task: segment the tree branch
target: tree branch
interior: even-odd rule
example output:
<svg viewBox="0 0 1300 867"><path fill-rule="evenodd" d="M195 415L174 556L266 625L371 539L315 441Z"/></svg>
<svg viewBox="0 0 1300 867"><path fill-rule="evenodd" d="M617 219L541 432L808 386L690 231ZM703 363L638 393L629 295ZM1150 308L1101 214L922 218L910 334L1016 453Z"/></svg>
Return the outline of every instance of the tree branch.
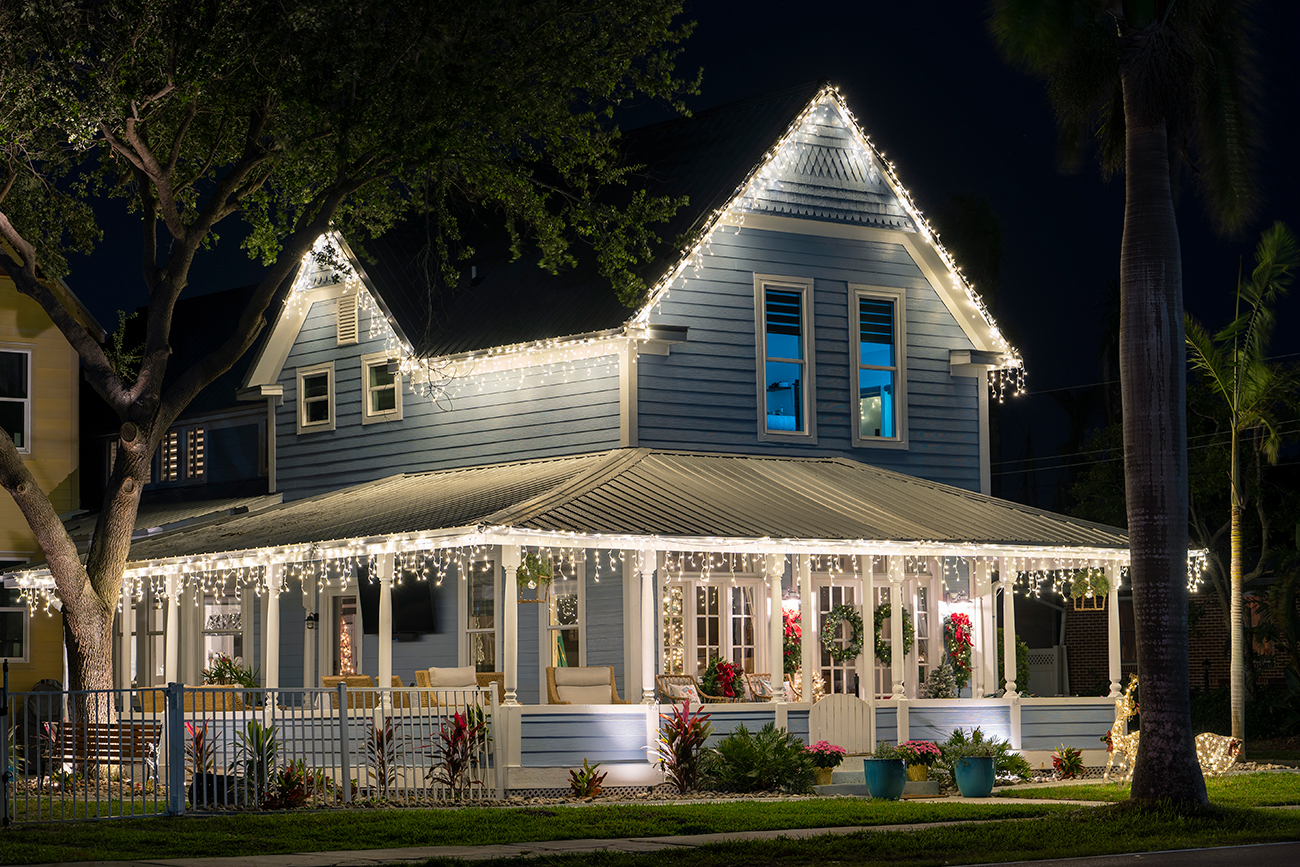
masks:
<svg viewBox="0 0 1300 867"><path fill-rule="evenodd" d="M7 432L0 430L0 485L10 494L35 535L55 578L60 594L70 599L77 598L77 581L59 580L59 576L84 576L77 550L47 496L37 483Z"/></svg>
<svg viewBox="0 0 1300 867"><path fill-rule="evenodd" d="M198 105L197 99L192 99L188 106L186 114L173 139L171 151L165 173L170 177L176 168L184 138L190 125L197 113Z"/></svg>

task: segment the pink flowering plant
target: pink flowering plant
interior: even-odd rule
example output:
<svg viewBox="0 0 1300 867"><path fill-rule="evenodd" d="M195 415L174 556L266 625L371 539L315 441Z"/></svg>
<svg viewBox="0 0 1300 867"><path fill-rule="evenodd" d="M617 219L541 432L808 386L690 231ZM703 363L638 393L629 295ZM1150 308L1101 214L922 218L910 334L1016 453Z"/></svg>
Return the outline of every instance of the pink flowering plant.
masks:
<svg viewBox="0 0 1300 867"><path fill-rule="evenodd" d="M834 768L840 765L847 753L845 749L839 746L833 745L823 739L804 750L811 758L818 768Z"/></svg>
<svg viewBox="0 0 1300 867"><path fill-rule="evenodd" d="M941 753L938 747L934 742L921 740L909 740L898 745L898 752L900 757L904 758L908 765L922 765L929 767L939 760Z"/></svg>

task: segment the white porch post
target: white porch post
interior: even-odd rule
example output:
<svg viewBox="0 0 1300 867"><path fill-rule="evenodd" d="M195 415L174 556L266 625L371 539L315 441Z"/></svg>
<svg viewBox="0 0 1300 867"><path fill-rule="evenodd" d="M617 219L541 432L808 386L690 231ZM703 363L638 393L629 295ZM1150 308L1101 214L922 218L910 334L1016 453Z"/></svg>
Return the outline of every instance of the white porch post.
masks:
<svg viewBox="0 0 1300 867"><path fill-rule="evenodd" d="M1108 633L1108 670L1110 685L1108 698L1118 698L1123 692L1122 675L1119 612L1118 606L1121 571L1118 563L1111 561L1105 565L1105 574L1109 587L1107 603Z"/></svg>
<svg viewBox="0 0 1300 867"><path fill-rule="evenodd" d="M311 581L304 577L302 580L306 598L305 605L307 616L315 615L318 619L313 623L315 628L306 628L314 622L308 621L304 624L303 673L303 687L312 688L316 683L315 666L317 651L315 642L317 634L324 626L319 621L319 589L315 581Z"/></svg>
<svg viewBox="0 0 1300 867"><path fill-rule="evenodd" d="M391 686L392 666L392 598L391 591L394 574L394 554L390 550L376 555L376 569L379 587L378 632L378 659L377 686L383 688Z"/></svg>
<svg viewBox="0 0 1300 867"><path fill-rule="evenodd" d="M168 599L165 623L165 683L173 683L180 682L179 674L180 596L179 580L173 572L166 575L166 590Z"/></svg>
<svg viewBox="0 0 1300 867"><path fill-rule="evenodd" d="M802 701L812 703L814 674L819 667L820 653L820 624L812 587L811 568L811 555L802 554L795 557L794 564L800 591L802 635L801 643L802 675L800 688Z"/></svg>
<svg viewBox="0 0 1300 867"><path fill-rule="evenodd" d="M503 704L507 706L518 706L518 594L514 579L515 573L520 563L520 552L517 545L503 543L500 556L503 575L502 590L503 616L502 620L505 685L505 699Z"/></svg>
<svg viewBox="0 0 1300 867"><path fill-rule="evenodd" d="M119 689L130 689L132 685L131 669L132 663L132 605L129 585L124 578L121 589L119 622L121 630L119 637Z"/></svg>
<svg viewBox="0 0 1300 867"><path fill-rule="evenodd" d="M902 609L904 601L903 594L905 562L903 556L891 555L888 559L888 576L890 587L890 596L891 614L890 619L891 675L891 697L895 699L905 699L904 666L904 635Z"/></svg>
<svg viewBox="0 0 1300 867"><path fill-rule="evenodd" d="M769 554L764 557L765 566L764 570L769 592L769 653L773 701L780 702L786 700L784 685L784 635L783 598L781 585L784 569L784 559L776 555Z"/></svg>
<svg viewBox="0 0 1300 867"><path fill-rule="evenodd" d="M270 689L279 688L280 635L280 588L282 579L283 567L281 563L270 563L265 566L266 583L265 630L263 637L263 687Z"/></svg>
<svg viewBox="0 0 1300 867"><path fill-rule="evenodd" d="M971 695L975 698L982 698L989 690L986 685L985 661L988 646L986 625L984 616L985 604L984 598L989 582L987 560L980 558L968 558L969 592L970 599L973 604L973 625L971 670Z"/></svg>
<svg viewBox="0 0 1300 867"><path fill-rule="evenodd" d="M1014 567L1010 567L1010 561L1004 559L1000 565L1000 582L1003 598L1003 652L1004 656L1003 677L1005 678L1007 695L1015 694L1022 685L1016 684L1016 632L1013 588L1015 581Z"/></svg>
<svg viewBox="0 0 1300 867"><path fill-rule="evenodd" d="M654 704L656 699L655 672L657 667L655 613L654 574L657 558L656 552L649 550L640 550L636 556L636 573L639 580L640 602L639 613L642 637L641 658L641 702L647 705Z"/></svg>
<svg viewBox="0 0 1300 867"><path fill-rule="evenodd" d="M999 691L997 665L998 656L997 645L997 618L996 613L997 591L992 579L995 561L990 560L985 563L986 582L981 597L981 608L984 656L983 672L985 688L985 695L991 695Z"/></svg>

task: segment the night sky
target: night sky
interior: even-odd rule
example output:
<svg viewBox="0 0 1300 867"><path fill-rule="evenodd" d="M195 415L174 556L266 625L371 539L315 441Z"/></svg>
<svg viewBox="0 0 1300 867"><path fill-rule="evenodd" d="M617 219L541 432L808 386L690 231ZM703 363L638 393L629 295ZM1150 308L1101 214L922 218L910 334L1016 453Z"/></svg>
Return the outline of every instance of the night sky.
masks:
<svg viewBox="0 0 1300 867"><path fill-rule="evenodd" d="M1007 401L1003 410L1002 461L1023 457L1026 435L1047 468L1066 434L1065 415L1050 392L1098 383L1104 283L1117 275L1123 214L1122 176L1104 184L1092 160L1075 175L1061 174L1055 162L1055 122L1041 82L1006 64L997 55L979 2L884 4L694 2L687 13L700 23L680 62L682 70L705 69L701 95L687 103L697 110L823 78L839 87L872 141L893 163L918 204L928 214L955 195L974 194L989 199L1003 226L1002 287L993 315L1025 357L1029 395ZM1185 176L1178 212L1184 264L1185 306L1214 329L1230 318L1239 256L1249 268L1260 231L1282 219L1300 233L1300 181L1294 163L1297 110L1300 108L1293 57L1300 36L1300 2L1261 4L1258 43L1264 82L1259 217L1242 238L1222 239L1214 235L1193 179ZM105 225L105 240L94 256L75 262L69 282L108 328L116 324L116 310L145 302L134 264L138 260L138 224ZM259 268L238 255L220 255L220 266L199 260L190 281L199 292L245 284L257 279ZM1043 469L1029 491L1017 469L1022 465L1001 463L997 454L993 469L1004 497L1051 506L1056 473ZM1274 346L1278 353L1300 353L1300 287L1282 306ZM240 232L225 226L220 247L237 248ZM633 113L631 125L664 117L651 108Z"/></svg>

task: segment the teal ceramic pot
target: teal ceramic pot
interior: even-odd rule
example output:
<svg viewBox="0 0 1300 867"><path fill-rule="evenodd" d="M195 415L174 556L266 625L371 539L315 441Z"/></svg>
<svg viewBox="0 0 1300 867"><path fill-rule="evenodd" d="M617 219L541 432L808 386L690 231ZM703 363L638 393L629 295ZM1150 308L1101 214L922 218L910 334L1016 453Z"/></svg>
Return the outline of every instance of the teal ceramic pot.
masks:
<svg viewBox="0 0 1300 867"><path fill-rule="evenodd" d="M990 797L995 779L993 757L965 757L957 760L954 765L954 773L957 785L963 797L972 798Z"/></svg>
<svg viewBox="0 0 1300 867"><path fill-rule="evenodd" d="M875 759L864 759L865 782L871 797L890 800L900 800L907 780L905 760Z"/></svg>

